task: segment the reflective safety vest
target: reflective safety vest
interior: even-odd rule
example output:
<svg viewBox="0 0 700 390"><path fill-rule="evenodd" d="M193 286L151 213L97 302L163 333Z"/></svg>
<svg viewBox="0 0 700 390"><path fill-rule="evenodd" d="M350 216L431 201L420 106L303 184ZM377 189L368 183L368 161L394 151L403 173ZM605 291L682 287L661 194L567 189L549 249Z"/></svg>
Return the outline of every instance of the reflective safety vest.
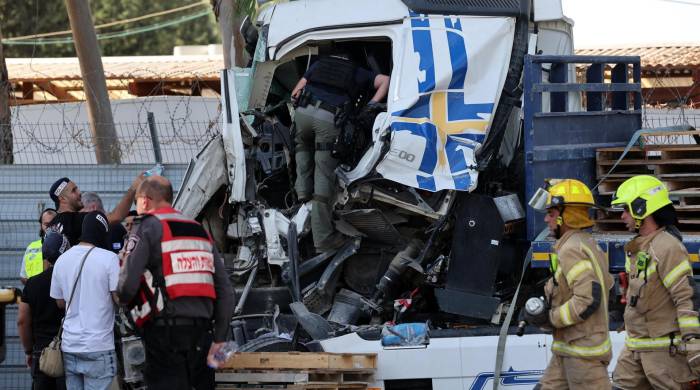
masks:
<svg viewBox="0 0 700 390"><path fill-rule="evenodd" d="M42 243L41 239L39 239L29 244L25 251L24 256L24 262L26 277L29 278L39 274L44 270L43 264L42 247Z"/></svg>
<svg viewBox="0 0 700 390"><path fill-rule="evenodd" d="M175 299L181 297L204 297L215 299L216 295L214 287L214 266L213 243L209 235L199 223L192 219L186 217L172 208L162 208L149 213L160 220L162 228L162 239L161 243L162 259L162 269L168 299Z"/></svg>
<svg viewBox="0 0 700 390"><path fill-rule="evenodd" d="M197 297L215 299L216 295L214 287L214 266L213 243L209 235L199 223L183 215L174 209L169 207L155 210L149 213L160 220L162 230L161 251L162 269L163 275L161 283L147 269L142 276L140 286L130 311L132 318L137 326L141 327L151 318L164 309L166 300L184 297Z"/></svg>
<svg viewBox="0 0 700 390"><path fill-rule="evenodd" d="M153 277L150 271L146 270L141 278L139 289L135 298L137 305L131 308L130 313L137 327L143 327L144 324L155 315L164 309L164 299L161 291L154 287Z"/></svg>

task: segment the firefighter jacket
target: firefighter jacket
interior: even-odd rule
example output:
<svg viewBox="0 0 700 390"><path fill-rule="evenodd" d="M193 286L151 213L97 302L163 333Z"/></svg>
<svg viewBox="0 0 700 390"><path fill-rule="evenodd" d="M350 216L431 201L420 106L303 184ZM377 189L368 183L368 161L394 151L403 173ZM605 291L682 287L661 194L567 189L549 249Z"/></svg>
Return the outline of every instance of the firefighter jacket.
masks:
<svg viewBox="0 0 700 390"><path fill-rule="evenodd" d="M545 290L550 307L549 318L554 329L552 351L557 355L609 361L611 357L611 343L609 337L607 301L609 289L613 286L613 280L608 271L608 262L606 256L599 248L589 233L579 230L570 230L563 234L561 238L555 243L551 261L558 264L553 277L546 283Z"/></svg>
<svg viewBox="0 0 700 390"><path fill-rule="evenodd" d="M693 303L695 284L692 278L692 270L685 247L678 239L662 228L647 236L637 236L625 246L626 260L626 269L629 274L629 285L627 291L627 304L624 314L625 327L627 333L626 346L633 351L668 349L673 345L679 345L683 335L700 334L700 326L697 309Z"/></svg>

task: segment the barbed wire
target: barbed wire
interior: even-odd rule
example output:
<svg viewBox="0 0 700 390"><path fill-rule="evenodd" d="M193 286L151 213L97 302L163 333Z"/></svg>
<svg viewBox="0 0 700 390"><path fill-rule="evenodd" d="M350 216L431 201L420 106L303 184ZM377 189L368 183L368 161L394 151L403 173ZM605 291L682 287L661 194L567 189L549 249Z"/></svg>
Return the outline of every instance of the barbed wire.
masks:
<svg viewBox="0 0 700 390"><path fill-rule="evenodd" d="M118 141L113 147L119 147L125 163L152 162L153 149L148 121L148 113L153 113L157 132L164 159L171 163L186 163L213 137L221 133L221 114L218 73L213 71L199 73L186 70L160 72L152 68L133 68L130 72L108 80L108 88L112 94L130 98L112 100L111 104ZM55 163L94 163L95 139L90 130L87 103L82 100L56 102L57 97L50 94L45 87L32 86L31 96L23 96L21 82L12 82L11 87L11 101L12 105L11 128L13 133L15 162L32 164L46 162L46 158ZM78 99L85 95L83 90L75 90L81 83L69 77L62 81L40 68L35 68L36 75L50 80L57 89L65 88L63 94ZM36 104L20 104L26 102L26 97L33 99Z"/></svg>

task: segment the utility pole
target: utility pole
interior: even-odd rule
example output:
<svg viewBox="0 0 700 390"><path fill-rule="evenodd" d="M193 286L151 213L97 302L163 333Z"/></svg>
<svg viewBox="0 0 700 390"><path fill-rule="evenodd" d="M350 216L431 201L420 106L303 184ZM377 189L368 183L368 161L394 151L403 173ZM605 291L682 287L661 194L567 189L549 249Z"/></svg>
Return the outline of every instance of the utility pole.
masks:
<svg viewBox="0 0 700 390"><path fill-rule="evenodd" d="M234 6L235 8L234 0L217 0L217 4L215 6L215 11L218 10L217 14L222 41L222 47L224 59L224 64L226 69L232 68L233 61L232 60L232 53L234 52L233 43L233 24Z"/></svg>
<svg viewBox="0 0 700 390"><path fill-rule="evenodd" d="M14 162L13 153L13 138L11 124L11 112L9 104L10 92L11 91L8 73L5 60L2 43L2 33L0 29L0 164L11 164Z"/></svg>
<svg viewBox="0 0 700 390"><path fill-rule="evenodd" d="M229 69L234 66L243 67L247 66L244 52L245 42L240 30L243 19L243 17L238 10L240 9L239 0L214 0L213 3L215 13L218 18L222 42L225 68Z"/></svg>
<svg viewBox="0 0 700 390"><path fill-rule="evenodd" d="M89 6L88 0L65 0L73 37L75 49L79 60L91 127L91 132L96 150L96 159L98 164L120 164L120 150L118 140L116 135L100 52Z"/></svg>

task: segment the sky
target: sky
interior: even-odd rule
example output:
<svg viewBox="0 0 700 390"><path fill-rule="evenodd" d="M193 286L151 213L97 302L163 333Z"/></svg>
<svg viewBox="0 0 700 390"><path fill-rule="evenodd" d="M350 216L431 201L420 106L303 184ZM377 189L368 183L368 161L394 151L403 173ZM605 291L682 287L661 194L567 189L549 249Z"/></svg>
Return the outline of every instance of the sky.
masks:
<svg viewBox="0 0 700 390"><path fill-rule="evenodd" d="M627 47L666 44L689 44L700 45L700 0L562 0L565 15L574 20L574 36L575 48Z"/></svg>

